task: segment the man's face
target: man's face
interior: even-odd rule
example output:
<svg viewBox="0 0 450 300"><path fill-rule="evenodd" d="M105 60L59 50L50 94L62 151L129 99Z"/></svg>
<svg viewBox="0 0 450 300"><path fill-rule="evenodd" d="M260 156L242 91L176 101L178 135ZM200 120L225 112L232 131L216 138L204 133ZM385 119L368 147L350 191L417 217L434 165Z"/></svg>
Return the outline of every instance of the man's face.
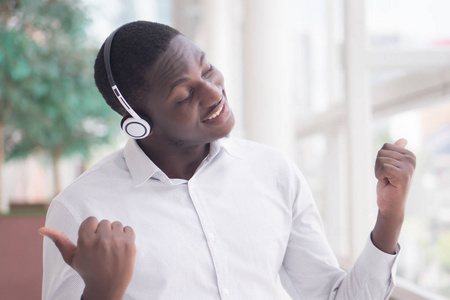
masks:
<svg viewBox="0 0 450 300"><path fill-rule="evenodd" d="M148 99L141 109L152 121L153 133L149 138L179 146L195 146L208 143L229 134L233 127L235 122L233 114L229 106L224 88L224 79L222 74L208 62L204 52L183 36L179 35L172 40L166 52L159 58L149 74L149 79L152 84Z"/></svg>

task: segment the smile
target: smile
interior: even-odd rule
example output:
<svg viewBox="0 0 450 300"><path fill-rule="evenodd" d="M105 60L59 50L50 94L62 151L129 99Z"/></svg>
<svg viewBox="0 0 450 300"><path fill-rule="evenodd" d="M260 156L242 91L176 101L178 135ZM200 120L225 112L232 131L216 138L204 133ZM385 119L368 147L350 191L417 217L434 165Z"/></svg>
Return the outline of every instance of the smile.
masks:
<svg viewBox="0 0 450 300"><path fill-rule="evenodd" d="M222 103L218 110L212 115L208 118L206 119L209 120L216 118L222 111L224 106L224 104L223 103Z"/></svg>

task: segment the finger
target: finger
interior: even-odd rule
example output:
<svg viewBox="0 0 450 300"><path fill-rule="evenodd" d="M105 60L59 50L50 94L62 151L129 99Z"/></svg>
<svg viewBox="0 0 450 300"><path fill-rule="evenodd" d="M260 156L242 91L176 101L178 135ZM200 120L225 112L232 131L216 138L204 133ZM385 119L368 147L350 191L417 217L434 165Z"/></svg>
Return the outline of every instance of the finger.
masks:
<svg viewBox="0 0 450 300"><path fill-rule="evenodd" d="M127 235L134 240L135 240L135 233L133 229L129 226L125 226L123 229L123 230L125 233Z"/></svg>
<svg viewBox="0 0 450 300"><path fill-rule="evenodd" d="M383 145L383 147L377 152L377 157L384 156L385 156L393 158L400 160L404 160L410 163L414 163L415 165L416 158L413 152L397 145L387 143Z"/></svg>
<svg viewBox="0 0 450 300"><path fill-rule="evenodd" d="M381 164L379 168L376 171L376 178L379 180L384 181L386 178L389 182L389 183L396 187L406 186L410 181L412 174L412 172L406 172L400 168L394 166L389 164Z"/></svg>
<svg viewBox="0 0 450 300"><path fill-rule="evenodd" d="M98 223L98 219L92 216L84 220L81 224L78 232L79 238L85 238L94 235L97 229Z"/></svg>
<svg viewBox="0 0 450 300"><path fill-rule="evenodd" d="M405 148L406 144L407 146L408 141L406 139L402 138L398 140L393 144L399 146L401 146L399 147Z"/></svg>
<svg viewBox="0 0 450 300"><path fill-rule="evenodd" d="M378 169L377 167L376 173L376 177L378 180L382 180L387 179L390 181L393 179L398 171L398 168L392 165L386 164L381 164Z"/></svg>
<svg viewBox="0 0 450 300"><path fill-rule="evenodd" d="M408 150L395 145L389 144L388 143L389 146L387 146L383 147L383 149L379 150L378 155L377 153L376 167L377 167L379 163L379 159L384 158L391 158L403 163L405 163L405 166L410 165L415 169L416 163L416 159L415 154ZM396 147L397 149L390 149L392 150L385 149L390 147ZM396 150L400 148L400 152Z"/></svg>
<svg viewBox="0 0 450 300"><path fill-rule="evenodd" d="M111 222L108 220L101 220L97 228L96 233L104 233L111 232L112 227L111 226Z"/></svg>
<svg viewBox="0 0 450 300"><path fill-rule="evenodd" d="M375 169L375 176L378 180L382 180L392 175L393 168L398 168L398 167L391 163L385 163L379 162L381 163L377 163L377 165ZM390 173L389 175L386 173Z"/></svg>
<svg viewBox="0 0 450 300"><path fill-rule="evenodd" d="M111 224L111 229L115 232L123 232L123 226L121 222L116 221Z"/></svg>
<svg viewBox="0 0 450 300"><path fill-rule="evenodd" d="M402 139L401 139L394 143L395 144L389 143L385 143L382 147L381 149L395 151L404 154L408 154L413 153L402 146L402 145L406 145L406 140Z"/></svg>
<svg viewBox="0 0 450 300"><path fill-rule="evenodd" d="M398 168L400 168L403 166L403 162L397 159L389 157L378 157L376 163L376 165L377 167L381 165L388 164L394 166Z"/></svg>
<svg viewBox="0 0 450 300"><path fill-rule="evenodd" d="M56 229L47 227L43 227L38 230L40 234L41 234L51 239L59 250L65 262L70 266L72 266L73 257L78 247L62 232Z"/></svg>
<svg viewBox="0 0 450 300"><path fill-rule="evenodd" d="M404 154L400 153L396 151L392 150L390 150L382 149L378 151L377 159L384 158L389 158L394 159L400 161L404 158Z"/></svg>

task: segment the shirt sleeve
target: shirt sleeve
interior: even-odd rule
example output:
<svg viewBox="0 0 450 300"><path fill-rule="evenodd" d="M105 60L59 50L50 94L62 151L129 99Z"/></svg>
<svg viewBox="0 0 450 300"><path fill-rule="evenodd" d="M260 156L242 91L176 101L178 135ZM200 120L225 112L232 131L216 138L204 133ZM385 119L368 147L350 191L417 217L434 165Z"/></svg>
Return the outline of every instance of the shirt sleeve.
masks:
<svg viewBox="0 0 450 300"><path fill-rule="evenodd" d="M43 251L43 275L42 300L65 300L80 299L84 289L84 282L77 272L65 263L59 251L53 242L48 238L44 236ZM54 200L49 208L47 215L46 222L47 227L55 228L65 233L72 242L76 244L78 236L78 229L80 225L70 213L64 205Z"/></svg>
<svg viewBox="0 0 450 300"><path fill-rule="evenodd" d="M280 273L280 280L288 294L294 299L304 299L331 300L356 299L360 300L379 299L388 299L394 288L394 277L397 255L389 255L376 248L369 239L364 249L348 274L340 269L336 258L326 239L321 219L310 190L301 174L297 174L299 182L295 186L295 200L292 211L292 222L290 236Z"/></svg>
<svg viewBox="0 0 450 300"><path fill-rule="evenodd" d="M374 246L370 238L369 238L363 250L350 271L335 290L330 299L388 299L392 293L395 285L395 278L396 262L400 248L397 244L395 255L384 253Z"/></svg>

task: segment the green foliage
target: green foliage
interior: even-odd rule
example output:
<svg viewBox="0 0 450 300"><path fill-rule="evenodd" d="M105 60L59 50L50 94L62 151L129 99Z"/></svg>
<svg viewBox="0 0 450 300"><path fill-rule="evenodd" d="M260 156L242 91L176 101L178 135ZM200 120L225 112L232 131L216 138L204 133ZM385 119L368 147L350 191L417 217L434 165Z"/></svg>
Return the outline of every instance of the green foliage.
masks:
<svg viewBox="0 0 450 300"><path fill-rule="evenodd" d="M53 155L56 148L64 154L81 153L87 156L89 145L107 141L112 134L111 129L118 126L111 126L112 122L116 122L113 112L103 101L95 86L93 78L93 67L96 51L84 48L85 28L88 23L80 0L32 0L10 1L0 0L0 83L0 106L0 121L4 126L6 155L9 159L27 155L38 148Z"/></svg>

